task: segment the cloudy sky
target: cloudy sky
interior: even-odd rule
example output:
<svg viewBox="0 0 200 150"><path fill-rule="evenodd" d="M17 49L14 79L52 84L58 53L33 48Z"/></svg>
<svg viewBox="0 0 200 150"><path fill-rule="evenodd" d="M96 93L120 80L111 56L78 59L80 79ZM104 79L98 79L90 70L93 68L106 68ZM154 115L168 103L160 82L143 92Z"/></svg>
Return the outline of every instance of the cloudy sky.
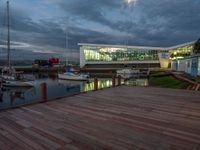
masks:
<svg viewBox="0 0 200 150"><path fill-rule="evenodd" d="M55 56L58 55L63 57L67 54L71 59L78 59L78 48L77 43L93 43L116 44L141 45L146 46L161 46L165 47L183 43L193 41L200 37L200 0L10 0L11 22L12 55L16 58L33 59L43 57ZM0 39L1 57L5 57L3 46L3 44L6 39L5 20L6 22L6 0L0 0ZM66 33L68 36L68 50L66 50Z"/></svg>

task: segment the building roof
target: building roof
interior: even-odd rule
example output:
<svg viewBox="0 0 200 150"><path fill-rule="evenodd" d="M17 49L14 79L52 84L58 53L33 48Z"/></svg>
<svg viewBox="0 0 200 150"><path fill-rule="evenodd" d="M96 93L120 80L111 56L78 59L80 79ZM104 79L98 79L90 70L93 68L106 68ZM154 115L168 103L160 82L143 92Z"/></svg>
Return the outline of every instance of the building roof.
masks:
<svg viewBox="0 0 200 150"><path fill-rule="evenodd" d="M120 45L115 45L103 44L99 44L83 43L78 43L79 46L89 46L104 47L109 47L124 48L133 48L137 49L152 50L170 50L185 46L188 45L193 44L197 41L191 41L193 42L189 42L185 43L170 47L156 47L140 46L136 46Z"/></svg>
<svg viewBox="0 0 200 150"><path fill-rule="evenodd" d="M193 44L197 41L191 41L193 42L189 42L181 44L174 46L166 48L164 49L169 50L176 49L177 48L189 45Z"/></svg>

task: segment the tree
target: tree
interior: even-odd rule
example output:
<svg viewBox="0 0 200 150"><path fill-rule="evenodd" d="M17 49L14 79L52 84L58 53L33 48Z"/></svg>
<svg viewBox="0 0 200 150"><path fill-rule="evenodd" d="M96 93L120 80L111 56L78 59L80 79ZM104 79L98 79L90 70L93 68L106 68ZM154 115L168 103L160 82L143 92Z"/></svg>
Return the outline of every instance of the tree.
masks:
<svg viewBox="0 0 200 150"><path fill-rule="evenodd" d="M193 49L194 54L200 54L200 39L198 39L195 43Z"/></svg>

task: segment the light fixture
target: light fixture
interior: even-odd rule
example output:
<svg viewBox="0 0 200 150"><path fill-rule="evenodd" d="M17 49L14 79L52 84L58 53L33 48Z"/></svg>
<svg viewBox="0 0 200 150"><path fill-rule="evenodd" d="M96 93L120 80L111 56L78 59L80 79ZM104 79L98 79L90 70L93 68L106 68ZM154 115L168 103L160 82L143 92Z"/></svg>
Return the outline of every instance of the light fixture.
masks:
<svg viewBox="0 0 200 150"><path fill-rule="evenodd" d="M128 6L135 6L138 0L124 0L127 2Z"/></svg>

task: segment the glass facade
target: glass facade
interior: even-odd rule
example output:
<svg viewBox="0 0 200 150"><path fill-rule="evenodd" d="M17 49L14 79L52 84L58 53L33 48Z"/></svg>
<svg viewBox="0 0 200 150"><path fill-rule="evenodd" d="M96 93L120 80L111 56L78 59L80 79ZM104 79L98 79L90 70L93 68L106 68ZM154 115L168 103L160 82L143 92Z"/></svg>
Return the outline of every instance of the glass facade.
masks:
<svg viewBox="0 0 200 150"><path fill-rule="evenodd" d="M185 46L174 49L172 49L170 50L171 58L172 59L183 58L187 56L190 56L192 54L193 48L193 44L191 44L186 46Z"/></svg>
<svg viewBox="0 0 200 150"><path fill-rule="evenodd" d="M103 47L87 46L83 46L82 48L84 52L84 57L86 62L99 62L119 61L157 61L159 60L158 55L158 50L151 50L131 48L123 48L107 47Z"/></svg>

